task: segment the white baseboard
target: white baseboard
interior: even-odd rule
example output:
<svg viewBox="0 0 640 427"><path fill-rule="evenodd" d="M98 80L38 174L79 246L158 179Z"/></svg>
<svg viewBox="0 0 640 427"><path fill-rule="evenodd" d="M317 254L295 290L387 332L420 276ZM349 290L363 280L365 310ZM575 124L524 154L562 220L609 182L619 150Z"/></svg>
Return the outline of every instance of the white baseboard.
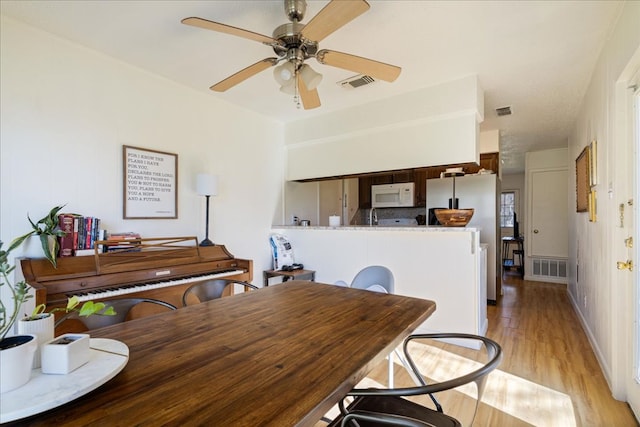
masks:
<svg viewBox="0 0 640 427"><path fill-rule="evenodd" d="M586 335L600 367L610 390L612 390L612 377L611 368L606 363L603 354L582 313L579 309L579 306L574 299L572 294L567 289L567 294L570 300L576 314Z"/></svg>

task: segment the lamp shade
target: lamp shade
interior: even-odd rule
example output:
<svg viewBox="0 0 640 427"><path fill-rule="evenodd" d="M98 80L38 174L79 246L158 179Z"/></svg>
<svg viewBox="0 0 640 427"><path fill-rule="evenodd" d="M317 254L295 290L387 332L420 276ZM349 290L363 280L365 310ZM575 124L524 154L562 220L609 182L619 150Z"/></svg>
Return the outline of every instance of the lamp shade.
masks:
<svg viewBox="0 0 640 427"><path fill-rule="evenodd" d="M274 68L274 77L277 83L283 86L292 81L295 73L295 66L290 62L285 62L280 65Z"/></svg>
<svg viewBox="0 0 640 427"><path fill-rule="evenodd" d="M303 79L304 83L308 90L312 90L316 89L322 80L322 75L314 70L309 66L305 64L300 69L300 77Z"/></svg>
<svg viewBox="0 0 640 427"><path fill-rule="evenodd" d="M196 188L198 194L205 196L213 196L217 195L218 189L218 176L209 174L202 173L197 175Z"/></svg>
<svg viewBox="0 0 640 427"><path fill-rule="evenodd" d="M281 86L280 91L286 94L291 95L295 95L296 93L296 84L295 80L292 80L286 84Z"/></svg>

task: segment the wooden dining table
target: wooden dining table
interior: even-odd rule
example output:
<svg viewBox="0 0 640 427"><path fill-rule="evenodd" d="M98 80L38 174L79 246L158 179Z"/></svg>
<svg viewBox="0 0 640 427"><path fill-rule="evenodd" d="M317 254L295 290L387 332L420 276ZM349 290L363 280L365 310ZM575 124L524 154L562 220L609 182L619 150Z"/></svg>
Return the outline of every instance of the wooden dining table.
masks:
<svg viewBox="0 0 640 427"><path fill-rule="evenodd" d="M29 425L95 425L150 426L165 425L256 426L312 426L414 330L434 312L436 305L433 301L403 296L378 293L306 281L291 281L285 283L227 297L91 331L91 338L108 338L124 342L129 347L129 362L118 375L92 392L54 409L22 420Z"/></svg>

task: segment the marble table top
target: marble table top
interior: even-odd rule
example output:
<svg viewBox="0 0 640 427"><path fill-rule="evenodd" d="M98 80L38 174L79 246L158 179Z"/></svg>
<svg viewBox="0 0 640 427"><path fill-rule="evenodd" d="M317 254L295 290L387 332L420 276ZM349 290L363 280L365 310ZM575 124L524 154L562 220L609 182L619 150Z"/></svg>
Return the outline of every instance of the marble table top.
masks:
<svg viewBox="0 0 640 427"><path fill-rule="evenodd" d="M16 420L46 411L71 401L90 392L105 383L119 373L127 364L129 357L129 350L126 344L116 340L99 338L90 338L90 358L87 363L66 375L59 375L43 374L39 368L32 371L31 378L25 385L14 390L4 393L0 397L0 423Z"/></svg>

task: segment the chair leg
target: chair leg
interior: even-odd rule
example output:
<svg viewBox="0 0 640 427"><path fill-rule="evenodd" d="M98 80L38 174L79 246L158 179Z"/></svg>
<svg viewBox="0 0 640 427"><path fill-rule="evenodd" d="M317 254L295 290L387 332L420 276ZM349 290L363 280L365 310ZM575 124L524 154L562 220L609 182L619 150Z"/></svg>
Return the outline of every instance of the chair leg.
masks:
<svg viewBox="0 0 640 427"><path fill-rule="evenodd" d="M397 349L395 349L394 352L404 367L405 369L412 379L417 386L422 386L423 384L418 378L409 364L402 353Z"/></svg>
<svg viewBox="0 0 640 427"><path fill-rule="evenodd" d="M388 388L394 388L394 369L393 352L390 352L388 356Z"/></svg>

